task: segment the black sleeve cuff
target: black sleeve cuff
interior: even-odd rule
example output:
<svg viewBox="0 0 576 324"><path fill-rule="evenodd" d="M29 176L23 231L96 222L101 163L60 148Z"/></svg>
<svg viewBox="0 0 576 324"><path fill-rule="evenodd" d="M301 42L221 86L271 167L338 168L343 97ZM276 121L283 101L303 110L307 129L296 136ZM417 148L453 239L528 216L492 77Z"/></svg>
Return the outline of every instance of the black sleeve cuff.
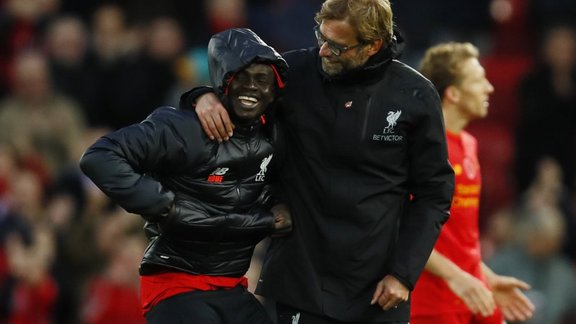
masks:
<svg viewBox="0 0 576 324"><path fill-rule="evenodd" d="M196 100L201 96L207 93L214 93L214 89L209 86L200 86L192 89L188 91L181 95L180 100L180 107L184 109L194 109L196 104Z"/></svg>
<svg viewBox="0 0 576 324"><path fill-rule="evenodd" d="M411 291L414 289L414 285L408 280L403 276L398 274L399 273L394 272L394 273L389 274L393 276L398 280L404 285L408 288L409 291Z"/></svg>

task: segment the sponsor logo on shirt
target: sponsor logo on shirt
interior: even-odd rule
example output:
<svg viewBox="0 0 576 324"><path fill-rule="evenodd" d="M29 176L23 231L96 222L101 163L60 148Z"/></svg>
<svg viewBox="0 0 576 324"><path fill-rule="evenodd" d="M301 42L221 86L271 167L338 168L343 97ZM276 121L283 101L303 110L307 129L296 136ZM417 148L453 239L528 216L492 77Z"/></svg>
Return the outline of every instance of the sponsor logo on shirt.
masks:
<svg viewBox="0 0 576 324"><path fill-rule="evenodd" d="M207 181L213 183L219 183L223 182L224 175L225 175L228 170L229 172L229 168L224 167L220 167L215 170L208 176Z"/></svg>
<svg viewBox="0 0 576 324"><path fill-rule="evenodd" d="M400 116L402 112L400 109L395 111L389 111L387 115L386 122L387 120L388 125L383 129L382 134L373 134L372 140L377 141L395 142L404 140L402 135L395 134L395 127Z"/></svg>
<svg viewBox="0 0 576 324"><path fill-rule="evenodd" d="M469 208L479 208L479 198L481 189L480 185L474 184L464 185L466 184L457 184L455 189L452 203L452 207Z"/></svg>

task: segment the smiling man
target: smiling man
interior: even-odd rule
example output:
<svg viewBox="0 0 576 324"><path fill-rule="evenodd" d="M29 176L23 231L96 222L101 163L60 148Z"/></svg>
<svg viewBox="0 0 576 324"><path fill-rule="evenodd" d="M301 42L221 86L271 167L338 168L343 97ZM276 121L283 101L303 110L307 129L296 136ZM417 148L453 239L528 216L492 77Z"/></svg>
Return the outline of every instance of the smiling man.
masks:
<svg viewBox="0 0 576 324"><path fill-rule="evenodd" d="M140 266L142 306L148 323L270 323L269 317L254 296L246 290L246 275L255 245L267 235L281 236L291 232L291 218L284 204L271 205L270 189L277 164L276 124L265 116L270 113L279 88L283 87L288 65L279 54L248 29L232 29L212 36L208 47L210 75L215 91L236 123L236 132L229 142L219 143L209 140L202 130L198 119L184 96L179 108L163 107L157 109L142 123L128 126L101 138L86 151L80 162L81 168L111 199L130 212L141 215L147 222L145 228L150 242Z"/></svg>
<svg viewBox="0 0 576 324"><path fill-rule="evenodd" d="M245 69L237 73L230 84L230 89L229 93L232 103L231 105L234 113L240 120L250 122L264 113L264 111L274 98L274 88L275 76L272 67L268 65L255 63L249 66Z"/></svg>

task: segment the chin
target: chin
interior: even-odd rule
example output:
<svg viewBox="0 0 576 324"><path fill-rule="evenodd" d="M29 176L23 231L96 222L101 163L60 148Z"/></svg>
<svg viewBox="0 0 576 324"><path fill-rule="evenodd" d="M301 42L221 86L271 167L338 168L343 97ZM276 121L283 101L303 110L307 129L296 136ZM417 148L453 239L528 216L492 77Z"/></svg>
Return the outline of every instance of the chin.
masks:
<svg viewBox="0 0 576 324"><path fill-rule="evenodd" d="M237 114L238 118L242 120L249 120L254 118L255 117L251 114Z"/></svg>
<svg viewBox="0 0 576 324"><path fill-rule="evenodd" d="M257 112L249 111L242 111L240 112L236 112L236 116L240 119L245 120L250 120L256 118L259 114L255 113Z"/></svg>
<svg viewBox="0 0 576 324"><path fill-rule="evenodd" d="M322 68L325 73L331 76L337 75L340 74L342 69L335 64L326 63L324 60L322 63Z"/></svg>

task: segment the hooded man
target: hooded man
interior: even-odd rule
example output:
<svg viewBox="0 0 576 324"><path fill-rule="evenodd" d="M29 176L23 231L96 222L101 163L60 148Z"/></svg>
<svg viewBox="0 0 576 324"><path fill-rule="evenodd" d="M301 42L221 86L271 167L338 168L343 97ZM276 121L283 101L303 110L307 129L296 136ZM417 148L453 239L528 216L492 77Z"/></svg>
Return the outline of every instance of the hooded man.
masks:
<svg viewBox="0 0 576 324"><path fill-rule="evenodd" d="M277 97L278 90L284 86L287 65L283 58L249 29L231 29L212 36L208 47L210 76L215 90L237 123L235 135L227 143L212 142L203 132L199 121L189 103L182 100L179 108L159 107L145 121L121 129L101 138L84 153L80 165L85 174L114 201L129 212L141 215L147 221L145 230L150 242L140 266L142 306L148 323L204 322L217 323L270 323L266 312L252 294L247 291L246 273L256 244L268 235L284 235L291 231L291 219L286 207L279 203L270 208L274 199L271 188L277 159L276 145L278 132L275 123L266 118L272 111L268 109Z"/></svg>

